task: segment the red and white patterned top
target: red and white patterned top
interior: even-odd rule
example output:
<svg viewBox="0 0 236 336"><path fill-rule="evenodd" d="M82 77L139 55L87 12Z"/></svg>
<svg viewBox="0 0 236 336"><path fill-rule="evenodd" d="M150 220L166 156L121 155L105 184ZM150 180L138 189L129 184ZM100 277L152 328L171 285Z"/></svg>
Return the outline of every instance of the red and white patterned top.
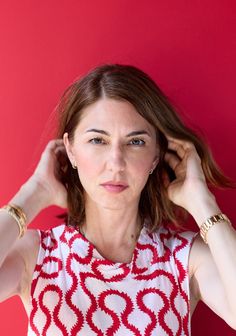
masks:
<svg viewBox="0 0 236 336"><path fill-rule="evenodd" d="M148 233L147 228L143 227L134 251L131 263L115 263L102 257L93 245L74 228L62 225L47 231L40 231L41 241L37 263L34 271L31 292L31 311L28 332L28 336L94 335L120 336L131 335L139 336L166 335L190 335L190 313L189 294L188 261L189 252L195 233L188 231L181 233L177 233L162 227L155 233Z"/></svg>

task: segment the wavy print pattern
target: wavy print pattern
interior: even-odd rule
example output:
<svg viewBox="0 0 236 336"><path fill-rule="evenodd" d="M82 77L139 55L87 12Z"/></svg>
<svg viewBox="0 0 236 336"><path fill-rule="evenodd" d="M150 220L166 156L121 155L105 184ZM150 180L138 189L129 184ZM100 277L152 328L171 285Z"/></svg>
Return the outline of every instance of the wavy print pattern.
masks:
<svg viewBox="0 0 236 336"><path fill-rule="evenodd" d="M146 226L142 230L134 251L131 263L115 263L102 257L91 243L73 228L62 225L44 232L40 231L41 243L37 263L35 267L31 289L31 311L28 332L28 336L81 335L88 336L93 335L104 336L148 336L161 335L175 336L190 335L189 282L187 271L189 251L195 234L191 232L177 233L162 227L156 233L148 233Z"/></svg>

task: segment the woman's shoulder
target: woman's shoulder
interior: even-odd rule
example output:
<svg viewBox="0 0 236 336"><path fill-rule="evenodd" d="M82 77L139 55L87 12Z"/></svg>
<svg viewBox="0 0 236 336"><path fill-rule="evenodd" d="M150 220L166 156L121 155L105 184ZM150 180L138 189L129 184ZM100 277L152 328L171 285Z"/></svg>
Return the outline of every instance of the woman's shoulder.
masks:
<svg viewBox="0 0 236 336"><path fill-rule="evenodd" d="M151 251L146 253L145 255L151 254L153 264L167 272L171 271L171 275L175 274L181 284L186 279L190 279L187 277L189 269L189 258L192 245L193 241L197 234L198 233L190 230L179 230L172 228L163 225L158 227L155 231L151 232L146 231L145 237L142 241L144 246L141 246L142 250L147 249Z"/></svg>
<svg viewBox="0 0 236 336"><path fill-rule="evenodd" d="M181 229L177 229L171 228L165 225L166 226L162 225L156 229L152 234L153 241L162 245L166 248L170 249L172 251L177 249L178 250L186 248L190 248L197 234L198 233L187 229L185 230Z"/></svg>
<svg viewBox="0 0 236 336"><path fill-rule="evenodd" d="M37 230L39 235L40 243L42 249L47 250L53 250L60 245L63 244L69 245L72 241L79 233L77 229L75 227L69 226L64 223L63 223L56 226L52 227L45 230Z"/></svg>
<svg viewBox="0 0 236 336"><path fill-rule="evenodd" d="M44 229L37 229L39 236L48 237L54 238L59 237L64 234L69 234L69 235L77 232L77 230L73 227L69 226L64 223L61 223L61 224Z"/></svg>

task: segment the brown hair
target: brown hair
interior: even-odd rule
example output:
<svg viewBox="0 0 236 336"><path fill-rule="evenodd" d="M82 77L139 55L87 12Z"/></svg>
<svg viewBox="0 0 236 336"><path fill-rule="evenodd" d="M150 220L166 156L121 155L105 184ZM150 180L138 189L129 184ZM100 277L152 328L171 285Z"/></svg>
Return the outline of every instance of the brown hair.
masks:
<svg viewBox="0 0 236 336"><path fill-rule="evenodd" d="M80 120L83 109L104 97L120 100L125 100L131 103L140 115L144 117L149 123L155 127L160 148L160 160L157 167L149 178L141 194L139 206L139 210L142 220L149 219L150 227L150 231L153 231L163 222L169 221L177 225L183 219L181 211L169 200L163 180L163 175L166 171L171 179L174 179L174 174L170 167L168 167L164 160L164 156L168 148L168 144L166 135L179 139L189 141L194 144L202 162L202 166L207 180L211 185L221 187L231 187L232 181L224 175L214 161L210 151L205 142L192 130L185 125L183 123L172 105L154 81L145 73L141 70L131 65L111 64L106 64L97 67L89 72L89 73L69 86L62 97L57 109L59 114L59 123L57 137L61 139L66 131L73 142L74 131ZM63 169L61 175L61 180L67 189L68 195L68 224L75 226L81 225L85 218L85 208L83 192L83 188L80 182L77 171L72 168L68 158L67 159L67 164Z"/></svg>

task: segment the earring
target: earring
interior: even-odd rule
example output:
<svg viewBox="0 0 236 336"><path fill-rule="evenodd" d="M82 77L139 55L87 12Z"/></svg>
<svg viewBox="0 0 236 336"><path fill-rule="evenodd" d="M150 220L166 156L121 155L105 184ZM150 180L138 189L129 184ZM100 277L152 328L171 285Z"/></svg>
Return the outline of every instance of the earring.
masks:
<svg viewBox="0 0 236 336"><path fill-rule="evenodd" d="M77 167L76 163L72 163L72 168L76 170L77 168Z"/></svg>
<svg viewBox="0 0 236 336"><path fill-rule="evenodd" d="M152 174L154 170L157 166L159 163L159 161L149 172L150 176Z"/></svg>

